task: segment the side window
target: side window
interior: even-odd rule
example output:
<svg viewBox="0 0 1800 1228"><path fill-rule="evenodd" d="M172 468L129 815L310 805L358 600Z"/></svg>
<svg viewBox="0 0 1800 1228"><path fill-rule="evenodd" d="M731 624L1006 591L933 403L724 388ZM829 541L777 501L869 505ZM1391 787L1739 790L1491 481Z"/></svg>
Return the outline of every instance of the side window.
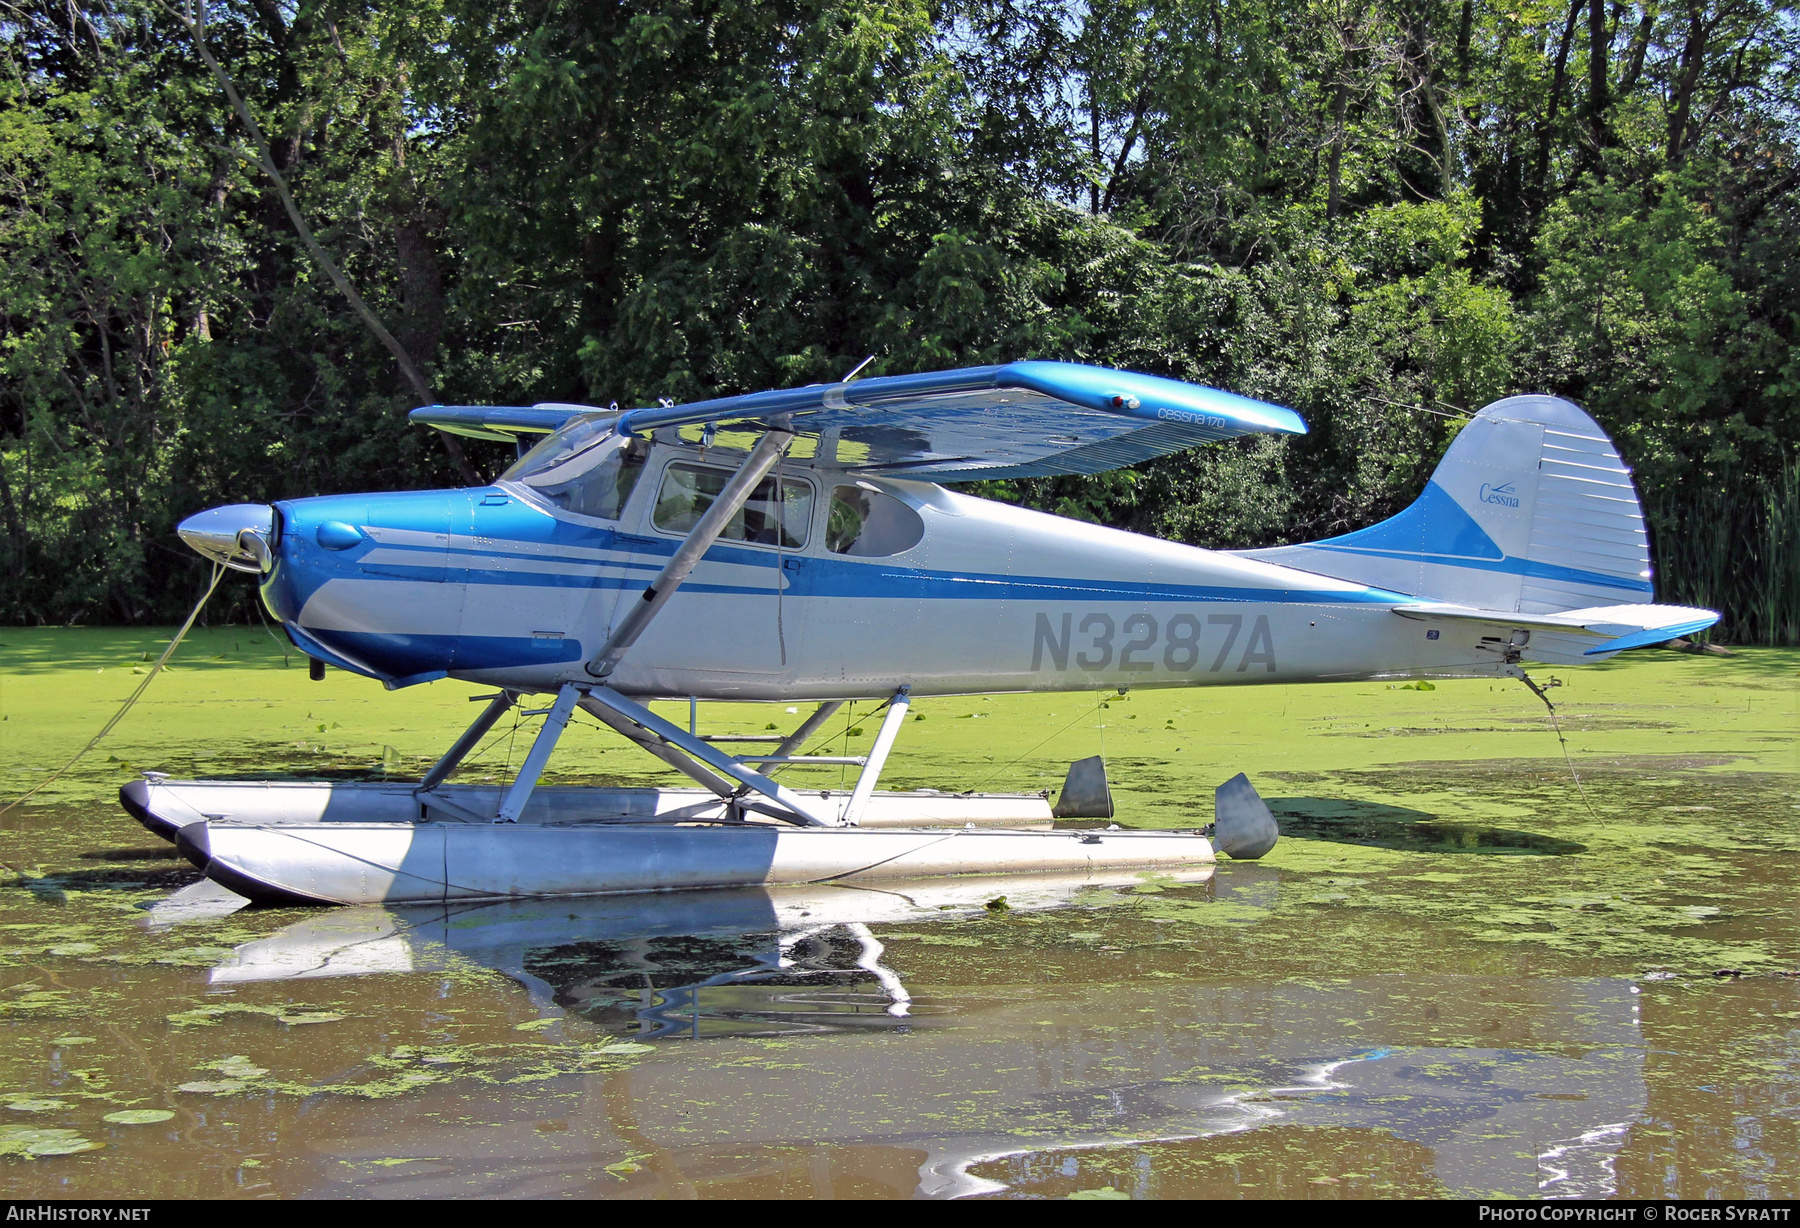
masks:
<svg viewBox="0 0 1800 1228"><path fill-rule="evenodd" d="M813 508L813 491L810 483L792 478L781 481L781 497L777 498L775 477L760 482L743 508L734 515L719 538L797 550L805 546ZM730 480L732 471L678 462L667 466L653 515L654 526L666 532L690 533Z"/></svg>
<svg viewBox="0 0 1800 1228"><path fill-rule="evenodd" d="M644 469L645 450L628 442L608 441L579 452L569 458L519 480L558 507L580 515L616 520Z"/></svg>
<svg viewBox="0 0 1800 1228"><path fill-rule="evenodd" d="M834 489L827 519L826 546L832 552L851 556L876 557L895 555L911 549L923 539L924 525L918 513L899 499L858 486L840 485Z"/></svg>

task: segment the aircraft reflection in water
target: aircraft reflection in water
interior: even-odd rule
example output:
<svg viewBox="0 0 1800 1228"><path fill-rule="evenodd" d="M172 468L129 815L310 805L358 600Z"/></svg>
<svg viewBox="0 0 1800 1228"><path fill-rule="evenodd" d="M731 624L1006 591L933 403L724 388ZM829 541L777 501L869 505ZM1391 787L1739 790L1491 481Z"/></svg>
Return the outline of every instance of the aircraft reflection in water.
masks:
<svg viewBox="0 0 1800 1228"><path fill-rule="evenodd" d="M902 883L887 891L816 886L457 906L354 908L311 918L242 948L210 975L214 984L437 970L466 959L518 980L547 1015L555 1010L631 1039L816 1034L802 1062L768 1070L735 1062L726 1085L715 1063L728 1050L667 1044L631 1070L629 1138L689 1156L679 1168L803 1146L852 1146L915 1157L919 1195L952 1196L1030 1186L1075 1151L1284 1126L1348 1130L1428 1149L1433 1179L1453 1194L1571 1197L1614 1193L1613 1160L1647 1101L1634 987L1624 980L1543 979L1523 989L1470 976L1354 978L1339 982L1055 984L1016 985L1019 970L995 964L992 986L924 994L871 928L971 918L999 895L1017 912L1054 908L1084 889L1136 882L1124 874ZM1493 1048L1433 1044L1418 1002L1473 1003L1496 996ZM413 1111L382 1144L386 1156L460 1154L472 1144L457 1127ZM1250 864L1193 875L1217 901L1271 910L1278 876ZM592 1174L545 1177L544 1156L485 1159L495 1191L560 1179L580 1193ZM622 1138L615 1092L587 1097L577 1125L600 1149ZM469 1190L467 1172L430 1177L411 1167L383 1192L419 1196ZM946 1113L977 1087L979 1107ZM909 1032L903 1045L879 1042L898 1030Z"/></svg>
<svg viewBox="0 0 1800 1228"><path fill-rule="evenodd" d="M264 940L245 944L210 974L211 984L434 970L460 956L501 972L525 986L541 1010L565 1008L602 1027L634 1023L639 1033L709 1035L821 1030L829 1026L885 1026L914 1016L913 1000L898 976L881 962L885 950L868 925L967 918L1002 900L1007 910L1027 911L1065 905L1083 889L1136 884L1139 876L1081 874L902 882L878 889L821 885L424 907L360 907L297 923ZM1205 867L1168 877L1188 883L1205 881L1213 870ZM730 991L746 985L779 989L745 998ZM797 986L837 988L829 995L786 993ZM164 905L176 910L192 903L173 899Z"/></svg>

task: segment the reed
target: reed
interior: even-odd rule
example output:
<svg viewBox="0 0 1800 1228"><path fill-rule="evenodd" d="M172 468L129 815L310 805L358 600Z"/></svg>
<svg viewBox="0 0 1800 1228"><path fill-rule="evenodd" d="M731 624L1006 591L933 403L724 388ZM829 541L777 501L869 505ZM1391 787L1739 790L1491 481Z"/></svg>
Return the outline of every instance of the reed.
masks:
<svg viewBox="0 0 1800 1228"><path fill-rule="evenodd" d="M1800 644L1800 458L1786 460L1771 476L1729 472L1665 487L1667 493L1646 505L1657 572L1657 600L1717 609L1724 616L1710 638L1723 642L1750 645L1789 646Z"/></svg>

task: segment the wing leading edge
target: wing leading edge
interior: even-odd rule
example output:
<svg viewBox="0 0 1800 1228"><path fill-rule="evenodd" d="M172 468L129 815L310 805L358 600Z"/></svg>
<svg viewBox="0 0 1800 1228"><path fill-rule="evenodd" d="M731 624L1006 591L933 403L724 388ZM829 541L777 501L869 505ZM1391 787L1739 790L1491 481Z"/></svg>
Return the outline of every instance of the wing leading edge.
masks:
<svg viewBox="0 0 1800 1228"><path fill-rule="evenodd" d="M860 472L947 481L1101 473L1202 444L1250 434L1305 434L1306 425L1294 411L1214 389L1132 372L1057 362L1024 362L765 392L680 405L629 410L618 415L618 430L639 436L667 428L702 426L754 429L780 425L817 439L820 460ZM476 437L512 440L521 433L553 430L575 415L608 412L584 406L542 405L529 408L431 406L412 411L412 421Z"/></svg>

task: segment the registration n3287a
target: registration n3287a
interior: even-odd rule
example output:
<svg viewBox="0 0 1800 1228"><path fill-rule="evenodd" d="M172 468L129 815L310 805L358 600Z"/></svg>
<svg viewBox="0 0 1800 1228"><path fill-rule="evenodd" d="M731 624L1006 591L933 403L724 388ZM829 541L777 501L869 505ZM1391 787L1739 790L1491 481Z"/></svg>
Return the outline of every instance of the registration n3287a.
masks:
<svg viewBox="0 0 1800 1228"><path fill-rule="evenodd" d="M1276 671L1275 647L1267 615L1258 615L1248 621L1244 615L1179 613L1161 619L1145 611L1117 617L1098 611L1085 614L1035 614L1031 668L1036 673L1048 667L1062 673L1074 669L1090 672L1151 672L1160 667L1172 673L1223 672L1235 665L1235 672Z"/></svg>

